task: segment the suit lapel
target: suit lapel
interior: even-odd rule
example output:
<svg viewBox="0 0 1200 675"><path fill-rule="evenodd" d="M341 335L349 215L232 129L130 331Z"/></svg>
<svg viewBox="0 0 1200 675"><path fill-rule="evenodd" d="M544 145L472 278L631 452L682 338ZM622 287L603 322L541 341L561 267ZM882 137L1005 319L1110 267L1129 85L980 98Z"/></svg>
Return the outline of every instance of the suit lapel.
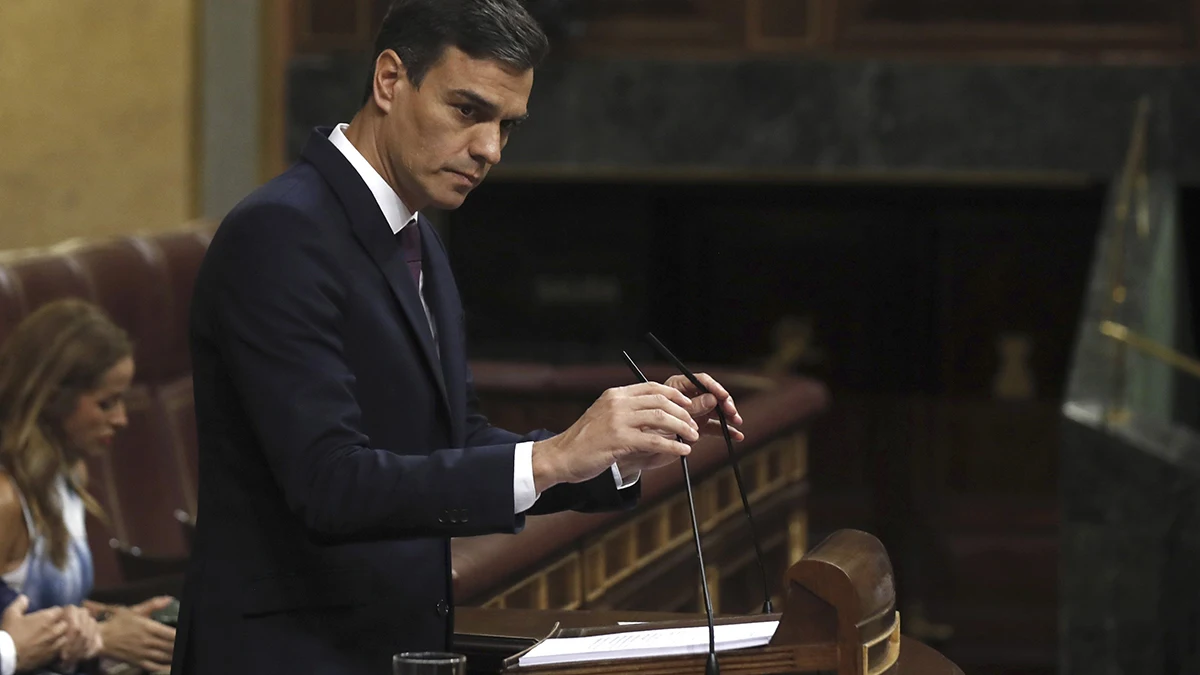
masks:
<svg viewBox="0 0 1200 675"><path fill-rule="evenodd" d="M461 303L453 279L453 274L444 248L435 230L424 216L418 218L418 224L422 229L422 273L424 277L424 294L437 329L442 371L447 386L449 406L451 417L452 441L455 447L461 446L464 441L466 363L464 362L465 340L461 318Z"/></svg>
<svg viewBox="0 0 1200 675"><path fill-rule="evenodd" d="M329 183L344 208L355 236L384 275L392 292L399 304L420 349L429 372L434 381L447 412L451 412L444 378L417 288L409 273L399 245L373 195L351 164L327 138L332 128L317 128L313 133L302 154L303 158L313 164Z"/></svg>

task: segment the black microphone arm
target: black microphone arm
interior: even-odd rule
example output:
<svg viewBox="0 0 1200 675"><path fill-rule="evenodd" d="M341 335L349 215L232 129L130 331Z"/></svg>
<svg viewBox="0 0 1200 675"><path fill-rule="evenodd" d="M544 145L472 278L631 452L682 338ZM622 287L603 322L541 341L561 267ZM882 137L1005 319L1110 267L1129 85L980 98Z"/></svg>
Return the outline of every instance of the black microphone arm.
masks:
<svg viewBox="0 0 1200 675"><path fill-rule="evenodd" d="M772 614L773 610L760 540L754 520L738 462L734 452L727 421L723 409L723 401L717 401L716 410L728 453L729 463L732 468L746 518L749 524L761 578L764 597L763 614ZM647 341L664 357L668 360L703 393L712 393L698 379L695 374L649 331L645 336Z"/></svg>
<svg viewBox="0 0 1200 675"><path fill-rule="evenodd" d="M719 675L720 670L716 655L715 642L715 630L711 598L706 576L697 517L694 505L693 494L686 455L680 457L683 471L696 551L699 563L701 587L705 606L709 633L709 650L705 668L706 675ZM623 351L623 355L632 371L641 382L650 382L629 355ZM683 441L677 435L677 440Z"/></svg>

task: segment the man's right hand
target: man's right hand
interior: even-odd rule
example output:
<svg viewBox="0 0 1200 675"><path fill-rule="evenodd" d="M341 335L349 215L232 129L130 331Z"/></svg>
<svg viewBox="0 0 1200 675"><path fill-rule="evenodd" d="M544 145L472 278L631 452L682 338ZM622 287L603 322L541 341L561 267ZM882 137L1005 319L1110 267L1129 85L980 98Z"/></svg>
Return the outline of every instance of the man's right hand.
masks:
<svg viewBox="0 0 1200 675"><path fill-rule="evenodd" d="M595 477L623 458L648 454L660 456L665 460L689 454L691 449L687 443L699 440L698 426L688 411L692 401L677 389L662 384L650 382L607 390L569 429L553 438L533 443L532 458L535 489L540 493L558 483L578 483ZM682 437L685 443L674 440L676 436Z"/></svg>
<svg viewBox="0 0 1200 675"><path fill-rule="evenodd" d="M17 654L16 670L21 671L44 666L57 659L62 648L66 644L68 624L62 607L55 607L28 614L25 614L29 604L27 596L20 596L9 605L0 619L0 629L8 633L13 640Z"/></svg>

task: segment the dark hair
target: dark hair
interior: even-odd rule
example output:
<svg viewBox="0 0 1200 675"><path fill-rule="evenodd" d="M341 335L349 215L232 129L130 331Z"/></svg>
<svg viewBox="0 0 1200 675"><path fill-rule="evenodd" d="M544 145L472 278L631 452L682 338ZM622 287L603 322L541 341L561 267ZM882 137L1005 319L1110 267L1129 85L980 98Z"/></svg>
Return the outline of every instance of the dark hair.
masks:
<svg viewBox="0 0 1200 675"><path fill-rule="evenodd" d="M473 58L490 59L523 71L536 67L549 50L548 40L538 23L519 0L393 0L377 37L362 103L369 101L372 95L376 61L385 50L392 49L398 54L414 87L419 87L430 69L442 56L447 47L456 47Z"/></svg>

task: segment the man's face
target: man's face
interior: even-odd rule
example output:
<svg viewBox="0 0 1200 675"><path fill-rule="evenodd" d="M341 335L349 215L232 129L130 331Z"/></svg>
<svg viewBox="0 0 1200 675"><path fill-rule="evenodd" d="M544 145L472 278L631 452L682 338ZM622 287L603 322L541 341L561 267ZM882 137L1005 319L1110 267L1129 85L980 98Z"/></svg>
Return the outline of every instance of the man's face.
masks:
<svg viewBox="0 0 1200 675"><path fill-rule="evenodd" d="M533 81L533 70L518 71L492 60L472 58L456 47L448 47L438 62L428 72L418 89L401 73L391 84L394 94L385 112L382 153L402 196L414 211L429 206L451 210L460 206L469 192L482 181L492 166L498 163L511 131L525 116Z"/></svg>

